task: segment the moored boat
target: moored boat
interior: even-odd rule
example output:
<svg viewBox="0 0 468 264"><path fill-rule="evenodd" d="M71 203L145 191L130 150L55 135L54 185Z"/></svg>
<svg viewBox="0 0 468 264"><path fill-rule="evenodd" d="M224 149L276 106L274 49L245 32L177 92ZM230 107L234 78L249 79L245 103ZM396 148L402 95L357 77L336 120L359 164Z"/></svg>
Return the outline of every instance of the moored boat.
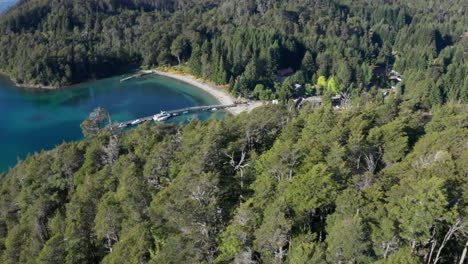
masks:
<svg viewBox="0 0 468 264"><path fill-rule="evenodd" d="M136 125L142 123L142 120L141 119L137 119L131 122L132 125Z"/></svg>
<svg viewBox="0 0 468 264"><path fill-rule="evenodd" d="M157 114L153 116L153 120L156 122L159 122L167 120L170 116L171 118L171 114L169 114L166 112L163 111L159 114Z"/></svg>

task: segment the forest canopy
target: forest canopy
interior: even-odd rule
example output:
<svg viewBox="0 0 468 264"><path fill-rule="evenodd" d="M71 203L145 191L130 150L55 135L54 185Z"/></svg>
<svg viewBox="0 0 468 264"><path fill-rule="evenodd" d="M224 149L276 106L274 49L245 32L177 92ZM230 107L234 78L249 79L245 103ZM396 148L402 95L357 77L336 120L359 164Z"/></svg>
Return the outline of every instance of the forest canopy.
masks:
<svg viewBox="0 0 468 264"><path fill-rule="evenodd" d="M131 69L178 65L187 69L195 76L228 86L232 94L266 100L279 99L282 104L268 104L243 114L205 121L193 120L186 124L144 124L126 131L110 129L111 118L107 111L99 107L81 124L85 137L82 141L64 143L49 151L32 154L5 173L0 173L0 263L60 264L107 263L323 263L434 264L465 263L468 246L467 194L468 186L468 57L467 8L463 0L428 1L424 0L129 0L23 0L0 16L0 71L9 75L18 83L62 86L108 76ZM313 106L305 103L299 108L289 98L312 95L323 95L322 106ZM331 97L338 94L348 97L348 105L334 108Z"/></svg>
<svg viewBox="0 0 468 264"><path fill-rule="evenodd" d="M105 128L82 141L62 144L53 150L31 155L6 174L0 175L0 263L292 263L460 263L468 236L467 205L468 111L466 107L454 105L440 107L430 118L422 112L406 109L395 99L387 99L384 103L372 102L337 111L329 104L316 108L303 107L299 112L289 106L273 105L257 108L252 112L223 120L193 121L186 125L145 124L121 134L113 134Z"/></svg>

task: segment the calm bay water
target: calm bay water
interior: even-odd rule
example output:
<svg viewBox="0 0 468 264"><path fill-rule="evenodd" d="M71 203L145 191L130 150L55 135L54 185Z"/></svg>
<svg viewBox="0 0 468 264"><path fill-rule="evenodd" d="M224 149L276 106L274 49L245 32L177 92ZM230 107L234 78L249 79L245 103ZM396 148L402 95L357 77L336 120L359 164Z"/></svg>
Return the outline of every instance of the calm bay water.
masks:
<svg viewBox="0 0 468 264"><path fill-rule="evenodd" d="M82 138L80 124L95 107L103 107L111 113L113 121L125 121L158 113L162 110L171 110L185 107L201 105L216 104L216 100L208 94L188 84L164 77L150 76L134 79L123 83L119 81L121 76L106 79L79 85L58 91L42 92L17 88L11 82L4 78L0 80L0 172L5 171L16 164L17 158L24 158L27 154L49 149L66 141L78 140ZM191 114L168 120L171 122L182 122L193 116ZM204 112L196 116L201 119L208 119L212 112ZM223 112L215 112L215 117L222 118Z"/></svg>
<svg viewBox="0 0 468 264"><path fill-rule="evenodd" d="M2 12L9 7L15 4L17 0L0 0L0 13Z"/></svg>

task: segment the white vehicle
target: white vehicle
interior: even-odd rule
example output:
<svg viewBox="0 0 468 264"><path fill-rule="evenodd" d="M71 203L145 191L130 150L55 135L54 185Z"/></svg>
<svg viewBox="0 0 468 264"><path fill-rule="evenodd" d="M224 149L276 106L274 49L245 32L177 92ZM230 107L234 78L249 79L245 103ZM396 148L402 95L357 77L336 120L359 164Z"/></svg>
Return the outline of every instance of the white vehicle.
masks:
<svg viewBox="0 0 468 264"><path fill-rule="evenodd" d="M219 109L215 108L210 109L213 111L217 111Z"/></svg>

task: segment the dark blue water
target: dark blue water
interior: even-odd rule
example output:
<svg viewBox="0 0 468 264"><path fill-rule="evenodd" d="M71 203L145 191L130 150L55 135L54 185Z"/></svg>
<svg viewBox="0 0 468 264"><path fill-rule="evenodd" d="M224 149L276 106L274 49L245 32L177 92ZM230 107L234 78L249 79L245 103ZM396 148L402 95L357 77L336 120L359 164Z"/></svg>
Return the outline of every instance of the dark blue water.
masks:
<svg viewBox="0 0 468 264"><path fill-rule="evenodd" d="M0 13L2 12L9 7L15 4L16 2L16 0L0 0Z"/></svg>
<svg viewBox="0 0 468 264"><path fill-rule="evenodd" d="M41 92L17 88L11 82L4 78L0 80L0 172L14 166L18 158L22 159L29 153L39 152L43 149L50 149L66 141L78 140L82 138L80 124L95 107L102 107L108 110L115 121L125 121L158 113L162 110L170 110L192 106L216 104L216 100L206 93L190 85L165 77L148 76L120 83L121 76L116 77L80 85L62 90L50 92ZM169 122L181 122L192 117L192 114L169 120ZM207 119L212 113L206 112L196 116L201 119ZM216 112L216 117L221 118L224 113Z"/></svg>

